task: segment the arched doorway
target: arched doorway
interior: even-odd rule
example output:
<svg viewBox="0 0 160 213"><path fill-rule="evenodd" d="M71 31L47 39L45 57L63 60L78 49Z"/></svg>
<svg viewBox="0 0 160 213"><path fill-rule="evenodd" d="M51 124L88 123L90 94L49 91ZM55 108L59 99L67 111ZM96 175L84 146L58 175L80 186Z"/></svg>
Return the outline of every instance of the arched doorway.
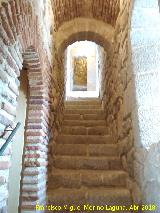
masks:
<svg viewBox="0 0 160 213"><path fill-rule="evenodd" d="M68 69L65 72L67 77L66 86L66 98L73 97L77 98L80 97L99 97L99 93L100 93L99 89L100 85L99 86L100 81L99 76L100 78L98 63L99 58L98 51L98 47L94 42L84 41L80 41L82 42L77 42L69 46L66 50L66 63L65 67Z"/></svg>

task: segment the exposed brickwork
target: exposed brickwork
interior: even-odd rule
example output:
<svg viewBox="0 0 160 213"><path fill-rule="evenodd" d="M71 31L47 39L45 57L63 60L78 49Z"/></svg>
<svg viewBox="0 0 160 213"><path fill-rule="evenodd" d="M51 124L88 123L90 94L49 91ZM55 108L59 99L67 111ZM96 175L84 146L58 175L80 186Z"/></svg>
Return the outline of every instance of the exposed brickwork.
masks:
<svg viewBox="0 0 160 213"><path fill-rule="evenodd" d="M100 1L94 0L67 0L54 0L53 3L54 14L55 20L55 26L57 30L64 22L69 21L75 18L82 17L94 18L108 23L114 26L116 22L118 16L120 4L120 0L98 0Z"/></svg>
<svg viewBox="0 0 160 213"><path fill-rule="evenodd" d="M62 89L60 89L61 85L56 89L57 96L53 98L52 93L53 79L52 72L52 68L49 61L48 56L43 44L43 40L41 36L41 30L39 27L38 17L34 13L32 5L29 1L16 0L12 0L8 2L3 2L0 8L0 109L0 118L1 134L7 125L15 126L14 120L16 113L16 106L20 81L16 78L20 76L20 73L23 66L28 74L29 87L28 108L26 128L26 135L24 153L24 166L22 182L21 201L21 209L34 209L34 203L38 202L45 203L46 193L47 170L46 169L48 162L47 156L49 139L48 135L51 125L55 119L55 123L60 122L57 112L56 118L51 114L51 110L54 112L63 110L59 102L58 109L56 105L53 111L54 99L63 103L63 95L61 98ZM8 148L0 159L0 212L6 212L7 199L8 195L8 191L7 187L3 187L8 181L8 170L11 165L10 158L11 152L7 152ZM6 134L0 138L0 146L2 146L9 134ZM33 179L37 180L33 183ZM54 80L56 85L57 80ZM38 171L35 173L32 171Z"/></svg>
<svg viewBox="0 0 160 213"><path fill-rule="evenodd" d="M33 183L32 179L36 178L37 175L33 175L31 176L26 174L25 170L29 171L36 167L47 167L47 153L48 149L47 147L49 138L48 137L48 131L51 124L51 119L49 119L50 108L49 97L50 94L47 91L51 83L50 70L46 71L47 70L42 70L40 60L38 60L39 56L32 47L25 52L24 56L24 66L28 68L27 73L28 71L29 88L37 88L41 87L44 88L40 96L37 95L36 90L32 90L29 97L28 102L29 103L28 108L28 114L26 128L26 137L24 155L24 168L22 182L22 189L21 196L22 208L27 209L34 208L31 202L36 201L45 202L45 190L46 186L45 185L44 180L46 180L46 172L41 173L41 178L35 183ZM40 122L36 126L35 119L40 117L42 118ZM40 139L35 147L35 140L37 139L37 135ZM40 188L37 186L43 182L44 188ZM37 73L32 72L33 69L37 69L40 71ZM43 194L42 197L39 197L34 194ZM29 194L30 199L27 198ZM26 184L26 179L28 180ZM32 138L32 141L29 139Z"/></svg>
<svg viewBox="0 0 160 213"><path fill-rule="evenodd" d="M41 203L45 203L46 193L47 165L50 173L53 162L54 145L49 142L49 131L51 124L55 124L51 134L53 141L56 141L59 130L60 130L63 116L63 104L65 80L63 58L64 51L67 46L77 40L88 40L93 41L104 47L105 51L100 53L102 58L101 65L103 70L102 75L101 96L104 108L109 134L113 136L117 144L119 156L122 162L123 169L129 174L129 178L127 177L127 188L132 191L132 196L135 203L141 203L141 194L138 185L146 189L146 198L150 189L155 188L152 194L157 197L157 184L159 184L157 177L154 176L156 157L160 155L154 145L148 155L145 149L135 147L135 140L133 130L136 126L138 132L138 124L133 122L138 121L136 112L134 88L135 84L131 63L131 53L129 33L130 28L131 0L52 0L54 13L55 29L55 33L53 63L54 67L52 67L45 47L45 42L42 38L42 34L47 33L42 28L39 18L39 13L36 17L31 1L25 0L5 0L0 7L0 136L8 125L15 127L16 106L19 90L18 88L20 83L18 79L21 73L22 67L28 72L29 88L28 109L26 129L25 133L26 137L25 144L23 177L22 182L21 204L24 210L33 209L38 200ZM143 47L142 43L148 40L147 35L143 42L143 37L136 34L140 32L144 35L144 29L136 21L140 11L144 13L144 17L151 17L146 15L147 8L145 2L137 0L136 5L137 5L136 14L133 18L133 28L132 43L137 45L141 45L133 54L134 61L137 69L148 70L150 77L153 73L147 68L146 57L152 65L152 57L155 65L154 57L144 54L143 60L139 51L145 51L151 48L151 45ZM0 212L6 212L8 193L8 172L11 164L10 160L11 154L11 146L9 146L2 157L0 157ZM8 136L7 132L0 140L0 146L2 146ZM78 130L74 128L71 130L75 133L79 132L84 133L84 129L78 127ZM68 115L67 119L74 117L75 121L74 126L80 117L75 117L78 115ZM143 184L144 176L148 176L148 188ZM150 25L158 26L156 22L154 24L144 21L145 29ZM100 130L92 128L86 131L93 133ZM156 8L157 1L148 3ZM152 150L155 154L153 163L149 161L153 157ZM70 128L65 128L63 132L68 133ZM65 165L65 159L62 163L57 160L57 164L61 164ZM154 177L155 182L152 188L152 177ZM52 47L48 45L47 50L51 51ZM58 152L63 152L62 147L60 147ZM89 184L91 180L85 181L85 184ZM79 149L78 152L83 153L83 149ZM52 26L48 31L53 32ZM137 81L141 83L139 75ZM157 16L157 9L154 11ZM100 118L98 115L95 120ZM149 172L154 173L150 176ZM149 164L151 167L148 171ZM140 173L145 170L144 174ZM152 100L153 97L147 99ZM142 103L142 111L144 110ZM155 112L158 113L157 108ZM67 184L70 177L68 177ZM54 70L53 74L50 73Z"/></svg>
<svg viewBox="0 0 160 213"><path fill-rule="evenodd" d="M101 20L110 24L113 26L115 26L117 18L119 13L120 7L120 1L118 0L104 0L106 1L102 0L98 1L97 0L93 0L92 9L93 17L99 20Z"/></svg>
<svg viewBox="0 0 160 213"><path fill-rule="evenodd" d="M66 21L68 21L74 18L79 17L83 15L83 1L75 0L76 1L70 0L65 0L59 1L61 0L57 0L53 1L53 7L55 16L55 21L56 29L58 29L61 24Z"/></svg>

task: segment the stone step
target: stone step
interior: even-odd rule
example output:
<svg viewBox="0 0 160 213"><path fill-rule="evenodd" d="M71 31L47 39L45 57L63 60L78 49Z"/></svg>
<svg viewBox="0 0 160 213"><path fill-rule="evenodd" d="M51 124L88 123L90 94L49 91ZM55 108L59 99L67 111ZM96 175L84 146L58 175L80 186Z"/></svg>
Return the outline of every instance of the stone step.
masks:
<svg viewBox="0 0 160 213"><path fill-rule="evenodd" d="M121 206L127 206L131 205L131 199L130 192L128 189L121 187L114 188L110 188L100 187L99 189L95 188L93 188L89 189L84 187L80 189L69 189L63 188L52 190L48 192L48 203L54 205L59 205L63 207L64 205L73 206L81 206L81 212L85 212L88 210L89 212L89 209L87 209L87 204L95 206L109 206L116 206L114 205ZM95 208L93 211L90 212L98 212ZM65 212L65 209L63 208L61 212ZM105 209L105 211L99 211L101 212L106 212L104 213L108 212ZM127 213L127 211L123 211L125 212ZM112 211L108 211L109 212L111 212ZM119 212L121 211L116 211Z"/></svg>
<svg viewBox="0 0 160 213"><path fill-rule="evenodd" d="M63 123L64 125L69 126L82 126L86 127L99 126L105 126L106 124L105 120L64 120Z"/></svg>
<svg viewBox="0 0 160 213"><path fill-rule="evenodd" d="M72 135L107 135L108 131L107 127L105 126L88 127L78 126L72 127L74 126L63 126L62 129L61 133L63 134Z"/></svg>
<svg viewBox="0 0 160 213"><path fill-rule="evenodd" d="M64 120L104 120L105 118L105 114L103 113L98 113L96 114L64 114Z"/></svg>
<svg viewBox="0 0 160 213"><path fill-rule="evenodd" d="M90 100L84 99L78 99L80 100L75 100L65 101L65 105L89 105L87 106L94 105L101 106L101 101L98 99L88 99Z"/></svg>
<svg viewBox="0 0 160 213"><path fill-rule="evenodd" d="M63 170L53 169L53 174L50 176L49 181L50 185L51 185L50 189L54 189L62 187L66 188L70 188L93 187L102 187L100 186L107 187L126 186L126 182L127 174L126 172L120 170L108 171L101 171L95 170L97 171L91 170Z"/></svg>
<svg viewBox="0 0 160 213"><path fill-rule="evenodd" d="M53 156L53 165L55 168L62 169L83 169L102 170L118 170L122 169L122 165L121 161L119 157L93 157L75 156Z"/></svg>
<svg viewBox="0 0 160 213"><path fill-rule="evenodd" d="M64 112L64 114L78 114L82 115L86 114L90 114L103 115L104 113L105 112L101 109L65 109Z"/></svg>
<svg viewBox="0 0 160 213"><path fill-rule="evenodd" d="M109 135L101 136L93 135L95 136L91 135L68 135L62 134L58 136L57 141L58 145L59 143L62 144L113 144L114 142L113 138Z"/></svg>
<svg viewBox="0 0 160 213"><path fill-rule="evenodd" d="M65 108L66 110L70 109L74 110L75 109L79 109L79 110L83 109L81 110L86 109L95 109L102 110L102 109L101 105L84 105L86 104L82 105L81 104L71 105L72 104L68 105L70 104L66 105L65 103Z"/></svg>
<svg viewBox="0 0 160 213"><path fill-rule="evenodd" d="M118 149L116 144L55 144L54 147L54 151L55 155L60 155L81 156L118 156Z"/></svg>

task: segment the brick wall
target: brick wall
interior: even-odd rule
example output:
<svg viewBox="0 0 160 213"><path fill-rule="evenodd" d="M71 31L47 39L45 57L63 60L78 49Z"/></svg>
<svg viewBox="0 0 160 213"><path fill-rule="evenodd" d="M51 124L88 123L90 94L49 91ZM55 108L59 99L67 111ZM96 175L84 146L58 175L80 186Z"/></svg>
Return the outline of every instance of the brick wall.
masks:
<svg viewBox="0 0 160 213"><path fill-rule="evenodd" d="M8 125L15 126L15 122L17 98L19 91L19 77L23 66L28 73L29 88L25 136L24 161L22 174L21 207L23 209L33 209L37 201L44 203L46 198L46 192L47 170L48 159L47 155L48 151L48 143L49 141L48 134L51 124L55 133L61 121L59 115L62 109L59 102L63 102L63 85L53 87L53 85L58 85L58 78L63 82L62 76L58 74L56 80L52 72L53 68L51 64L51 56L46 49L46 42L44 48L44 40L42 36L40 21L39 17L35 13L35 9L31 1L15 0L2 2L0 8L0 136L0 146L2 146L8 137L8 133L3 135L5 129ZM7 212L8 184L8 175L11 164L11 145L9 145L3 156L0 156L0 212Z"/></svg>

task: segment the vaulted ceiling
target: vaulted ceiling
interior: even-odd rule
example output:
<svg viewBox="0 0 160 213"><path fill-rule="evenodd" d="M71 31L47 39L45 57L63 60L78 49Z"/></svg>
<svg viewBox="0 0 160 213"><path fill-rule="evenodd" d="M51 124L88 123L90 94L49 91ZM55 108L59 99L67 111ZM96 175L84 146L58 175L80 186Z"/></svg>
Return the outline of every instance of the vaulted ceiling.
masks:
<svg viewBox="0 0 160 213"><path fill-rule="evenodd" d="M64 22L69 21L75 18L81 17L94 18L98 20L101 20L113 26L115 25L119 12L120 3L118 2L121 0L52 0L54 13L55 21L55 26L57 30Z"/></svg>

